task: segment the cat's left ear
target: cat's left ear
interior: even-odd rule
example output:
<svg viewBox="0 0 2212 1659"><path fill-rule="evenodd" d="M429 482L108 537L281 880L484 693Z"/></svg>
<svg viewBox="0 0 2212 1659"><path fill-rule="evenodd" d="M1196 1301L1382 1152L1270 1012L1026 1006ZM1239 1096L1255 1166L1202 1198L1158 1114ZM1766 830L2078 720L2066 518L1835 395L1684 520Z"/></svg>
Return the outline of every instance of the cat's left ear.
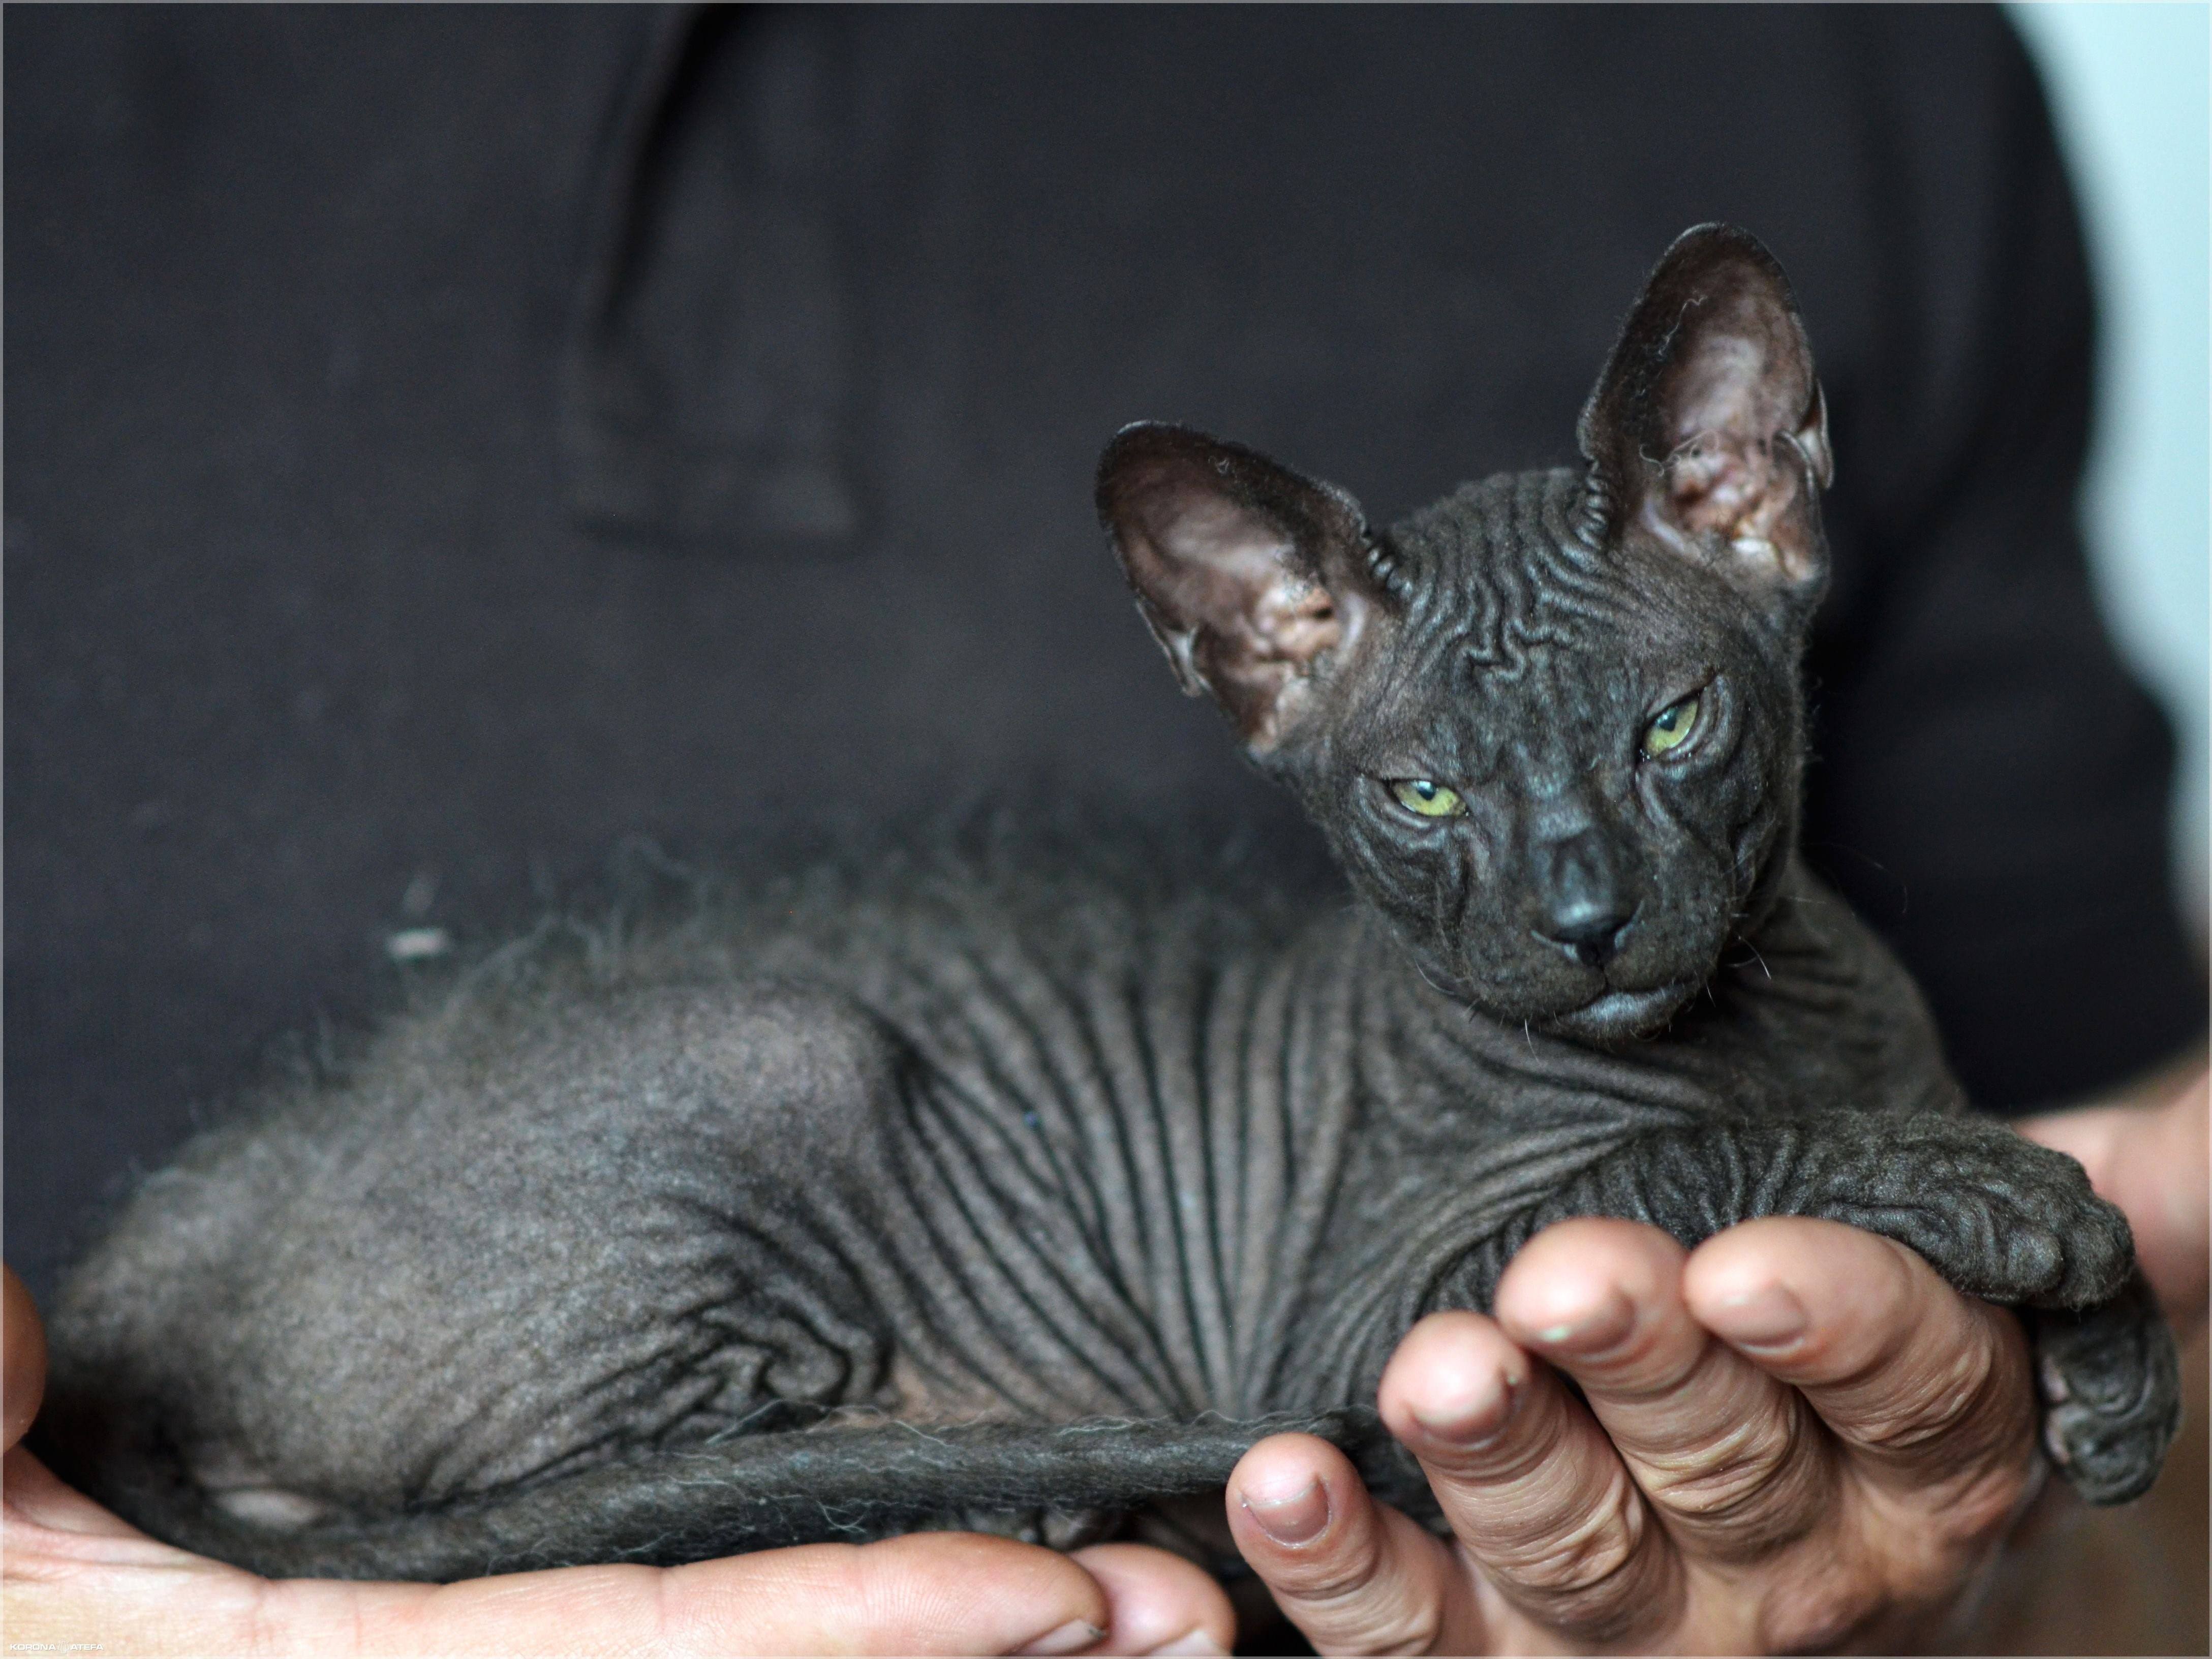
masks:
<svg viewBox="0 0 2212 1659"><path fill-rule="evenodd" d="M1638 527L1674 551L1713 568L1740 588L1808 600L1818 594L1827 568L1817 495L1833 476L1825 407L1805 331L1784 272L1759 240L1732 226L1705 224L1680 236L1655 268L1581 416L1577 438L1602 493L1610 535L1617 538Z"/></svg>
<svg viewBox="0 0 2212 1659"><path fill-rule="evenodd" d="M1317 709L1316 678L1325 665L1354 647L1384 599L1387 581L1356 501L1341 489L1304 477L1256 452L1183 427L1145 422L1123 429L1108 447L1099 465L1096 501L1144 617L1187 694L1210 693L1232 719L1249 750L1262 755L1277 748Z"/></svg>

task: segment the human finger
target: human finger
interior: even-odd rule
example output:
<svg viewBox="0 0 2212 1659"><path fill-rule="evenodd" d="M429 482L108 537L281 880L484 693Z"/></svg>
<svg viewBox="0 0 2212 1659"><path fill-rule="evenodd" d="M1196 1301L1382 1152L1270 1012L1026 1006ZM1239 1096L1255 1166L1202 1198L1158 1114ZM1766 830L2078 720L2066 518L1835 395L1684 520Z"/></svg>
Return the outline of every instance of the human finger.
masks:
<svg viewBox="0 0 2212 1659"><path fill-rule="evenodd" d="M1109 1543L1076 1551L1072 1558L1099 1583L1108 1602L1108 1632L1096 1651L1115 1654L1227 1654L1236 1638L1236 1615L1221 1585L1198 1565L1166 1551L1137 1544Z"/></svg>
<svg viewBox="0 0 2212 1659"><path fill-rule="evenodd" d="M0 1266L0 1304L4 1304L4 1324L0 1326L0 1362L4 1362L4 1375L0 1376L0 1429L5 1429L0 1449L12 1449L29 1428L41 1401L46 1370L46 1350L42 1325L29 1291L12 1269Z"/></svg>
<svg viewBox="0 0 2212 1659"><path fill-rule="evenodd" d="M1232 1536L1248 1564L1267 1586L1281 1612L1323 1653L1468 1653L1486 1650L1469 1581L1450 1547L1401 1513L1373 1501L1348 1459L1328 1443L1309 1435L1283 1434L1263 1440L1245 1455L1232 1472L1226 1496Z"/></svg>
<svg viewBox="0 0 2212 1659"><path fill-rule="evenodd" d="M1523 1350L1491 1318L1468 1311L1433 1314L1417 1324L1393 1354L1377 1393L1385 1424L1419 1460L1455 1538L1499 1596L1540 1628L1571 1643L1595 1645L1653 1637L1678 1622L1684 1591L1681 1562L1604 1431L1553 1369Z"/></svg>
<svg viewBox="0 0 2212 1659"><path fill-rule="evenodd" d="M265 1580L154 1541L61 1482L15 1443L35 1415L46 1369L43 1332L30 1294L12 1270L0 1269L3 1322L7 1608L11 1637L45 1646L110 1645L151 1654L263 1650L403 1653L447 1651L580 1653L656 1645L668 1653L1071 1653L1097 1649L1116 1626L1136 1633L1171 1623L1170 1640L1197 1629L1226 1635L1226 1598L1193 1566L1158 1552L1128 1546L1107 1559L1104 1582L1076 1561L1042 1548L969 1534L917 1534L866 1546L829 1545L768 1552L672 1569L617 1566L572 1568L437 1585Z"/></svg>
<svg viewBox="0 0 2212 1659"><path fill-rule="evenodd" d="M1837 1473L1833 1449L1802 1397L1718 1340L1692 1316L1682 1294L1686 1249L1656 1226L1620 1219L1585 1218L1558 1224L1528 1242L1502 1275L1494 1300L1496 1317L1507 1336L1571 1376L1632 1474L1687 1556L1729 1563L1759 1559L1812 1529L1832 1506Z"/></svg>
<svg viewBox="0 0 2212 1659"><path fill-rule="evenodd" d="M1074 1561L1042 1548L969 1534L918 1534L866 1546L817 1545L668 1569L605 1565L520 1574L444 1585L265 1580L148 1543L143 1560L111 1541L104 1554L42 1555L33 1537L27 1557L9 1537L9 1639L66 1647L90 1641L116 1650L153 1655L240 1651L309 1651L360 1656L465 1652L508 1655L656 1652L664 1655L1074 1653L1097 1648L1110 1617L1100 1583Z"/></svg>
<svg viewBox="0 0 2212 1659"><path fill-rule="evenodd" d="M2061 1111L2021 1121L2015 1126L2026 1137L2074 1157L2083 1164L2097 1193L2124 1211L2134 1235L2137 1258L2160 1304L2178 1326L2191 1328L2207 1317L2208 1277L2212 1277L2212 1183L2206 1179L2208 1148L2212 1148L2212 1085L2201 1065L2151 1100Z"/></svg>
<svg viewBox="0 0 2212 1659"><path fill-rule="evenodd" d="M2036 1408L2024 1332L2011 1314L1952 1290L1918 1255L1888 1239L1829 1221L1776 1217L1743 1224L1705 1242L1684 1266L1683 1292L1693 1316L1771 1376L1797 1389L1842 1443L1850 1474L1860 1486L1936 1519L1935 1537L1955 1546L1980 1543L2005 1523L2032 1474Z"/></svg>

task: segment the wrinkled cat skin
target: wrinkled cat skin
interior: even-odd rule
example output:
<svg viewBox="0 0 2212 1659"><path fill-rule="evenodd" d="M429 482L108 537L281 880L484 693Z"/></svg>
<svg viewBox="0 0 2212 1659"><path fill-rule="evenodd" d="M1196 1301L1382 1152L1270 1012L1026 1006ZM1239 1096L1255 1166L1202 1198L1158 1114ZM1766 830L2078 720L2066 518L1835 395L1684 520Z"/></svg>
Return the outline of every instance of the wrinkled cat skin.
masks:
<svg viewBox="0 0 2212 1659"><path fill-rule="evenodd" d="M1351 1446L1384 1494L1422 1509L1419 1472L1375 1426L1376 1381L1400 1336L1426 1310L1486 1304L1511 1252L1550 1220L1588 1213L1649 1219L1688 1243L1758 1214L1826 1216L1905 1242L1961 1289L2021 1307L2038 1349L2051 1455L2087 1496L2115 1502L2148 1486L2179 1421L2173 1344L2134 1272L2127 1226L2069 1161L1962 1112L1925 1012L1901 969L1794 858L1803 633L1826 574L1817 498L1831 469L1821 397L1786 280L1748 235L1705 226L1681 238L1655 270L1583 416L1584 470L1494 477L1374 535L1349 497L1237 446L1158 424L1126 429L1102 461L1098 503L1146 617L1186 689L1217 698L1256 763L1296 793L1324 830L1362 904L1304 907L1163 875L1139 856L975 857L833 871L699 905L679 924L568 951L518 947L387 1030L349 1073L201 1139L146 1184L58 1302L46 1449L63 1472L157 1535L272 1573L440 1578L586 1560L678 1561L764 1545L979 1522L1067 1544L1165 1498L1212 1490L1259 1434L1303 1426Z"/></svg>

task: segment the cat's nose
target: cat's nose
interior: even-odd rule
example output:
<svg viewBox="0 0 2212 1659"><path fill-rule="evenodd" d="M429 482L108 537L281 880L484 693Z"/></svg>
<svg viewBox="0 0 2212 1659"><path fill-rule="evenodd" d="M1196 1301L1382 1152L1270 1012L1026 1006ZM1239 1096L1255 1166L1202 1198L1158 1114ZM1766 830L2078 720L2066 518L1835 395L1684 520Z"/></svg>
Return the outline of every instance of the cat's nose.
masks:
<svg viewBox="0 0 2212 1659"><path fill-rule="evenodd" d="M1543 908L1537 931L1541 936L1565 948L1580 963L1601 968L1620 952L1621 935L1632 919L1635 906L1622 896L1605 843L1599 831L1587 829L1541 848L1539 872Z"/></svg>
<svg viewBox="0 0 2212 1659"><path fill-rule="evenodd" d="M1583 965L1601 969L1619 953L1621 938L1633 915L1615 903L1593 901L1554 908L1547 920L1544 936L1563 946Z"/></svg>

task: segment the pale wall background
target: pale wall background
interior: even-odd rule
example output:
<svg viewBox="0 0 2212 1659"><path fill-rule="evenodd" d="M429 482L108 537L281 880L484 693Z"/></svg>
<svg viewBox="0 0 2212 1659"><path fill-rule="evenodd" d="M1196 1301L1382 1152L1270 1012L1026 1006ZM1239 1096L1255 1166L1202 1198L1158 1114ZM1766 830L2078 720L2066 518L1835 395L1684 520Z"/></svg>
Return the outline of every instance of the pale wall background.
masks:
<svg viewBox="0 0 2212 1659"><path fill-rule="evenodd" d="M2207 931L2208 797L2208 617L2212 617L2212 550L2207 544L2212 511L2212 7L2193 3L2024 3L2007 8L2042 70L2079 191L2102 307L2099 428L2084 514L2107 617L2139 673L2164 702L2182 735L2183 757L2176 805L2176 857L2191 922L2201 942Z"/></svg>

